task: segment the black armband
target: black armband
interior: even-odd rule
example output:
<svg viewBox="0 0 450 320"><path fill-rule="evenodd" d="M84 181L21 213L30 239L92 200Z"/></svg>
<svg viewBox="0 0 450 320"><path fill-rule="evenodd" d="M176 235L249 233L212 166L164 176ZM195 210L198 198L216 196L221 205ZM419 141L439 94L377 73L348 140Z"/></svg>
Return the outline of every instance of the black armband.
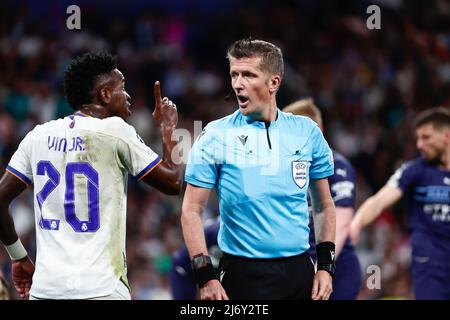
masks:
<svg viewBox="0 0 450 320"><path fill-rule="evenodd" d="M210 257L202 253L194 256L191 262L194 278L199 287L200 288L209 281L213 279L217 279L216 273Z"/></svg>
<svg viewBox="0 0 450 320"><path fill-rule="evenodd" d="M317 270L322 270L327 271L334 279L335 273L335 243L328 241L327 242L323 242L316 245L317 261Z"/></svg>

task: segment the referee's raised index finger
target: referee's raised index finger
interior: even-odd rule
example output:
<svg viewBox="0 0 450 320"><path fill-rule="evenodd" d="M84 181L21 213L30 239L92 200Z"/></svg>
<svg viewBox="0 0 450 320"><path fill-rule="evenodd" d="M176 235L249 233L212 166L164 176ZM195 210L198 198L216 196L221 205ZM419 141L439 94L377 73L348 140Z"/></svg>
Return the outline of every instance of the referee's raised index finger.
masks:
<svg viewBox="0 0 450 320"><path fill-rule="evenodd" d="M158 81L156 81L154 85L154 90L155 102L157 106L158 104L161 100L161 95L160 82Z"/></svg>

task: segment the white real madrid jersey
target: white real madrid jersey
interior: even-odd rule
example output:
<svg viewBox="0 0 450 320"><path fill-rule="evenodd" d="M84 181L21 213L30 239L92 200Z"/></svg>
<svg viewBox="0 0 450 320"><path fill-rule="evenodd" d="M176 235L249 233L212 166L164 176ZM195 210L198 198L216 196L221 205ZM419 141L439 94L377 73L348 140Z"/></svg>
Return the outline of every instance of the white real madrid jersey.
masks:
<svg viewBox="0 0 450 320"><path fill-rule="evenodd" d="M34 185L34 201L37 245L36 266L30 294L37 298L60 299L82 299L109 295L114 291L119 280L127 284L125 244L126 228L127 180L129 174L141 179L161 162L160 157L147 146L137 134L134 128L118 117L99 119L77 113L72 116L48 122L37 126L23 139L8 165L7 170L28 185Z"/></svg>

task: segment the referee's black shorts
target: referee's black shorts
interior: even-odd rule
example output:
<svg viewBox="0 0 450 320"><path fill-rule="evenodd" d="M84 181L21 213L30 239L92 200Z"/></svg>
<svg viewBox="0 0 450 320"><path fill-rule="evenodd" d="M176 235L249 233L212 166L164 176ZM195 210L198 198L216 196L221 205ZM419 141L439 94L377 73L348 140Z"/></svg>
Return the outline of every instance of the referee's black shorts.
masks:
<svg viewBox="0 0 450 320"><path fill-rule="evenodd" d="M219 275L223 286L228 296L232 300L250 300L254 299L263 300L310 300L314 276L314 267L307 251L299 255L284 258L262 259L258 259L239 257L224 253L219 264Z"/></svg>

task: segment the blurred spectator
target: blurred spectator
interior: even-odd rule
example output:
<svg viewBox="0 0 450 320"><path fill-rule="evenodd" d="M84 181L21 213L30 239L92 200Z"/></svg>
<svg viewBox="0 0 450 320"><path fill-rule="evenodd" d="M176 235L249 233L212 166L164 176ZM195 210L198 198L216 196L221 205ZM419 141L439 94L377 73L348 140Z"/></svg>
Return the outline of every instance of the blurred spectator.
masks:
<svg viewBox="0 0 450 320"><path fill-rule="evenodd" d="M2 271L0 269L0 300L9 300L10 298L10 290L8 286Z"/></svg>

